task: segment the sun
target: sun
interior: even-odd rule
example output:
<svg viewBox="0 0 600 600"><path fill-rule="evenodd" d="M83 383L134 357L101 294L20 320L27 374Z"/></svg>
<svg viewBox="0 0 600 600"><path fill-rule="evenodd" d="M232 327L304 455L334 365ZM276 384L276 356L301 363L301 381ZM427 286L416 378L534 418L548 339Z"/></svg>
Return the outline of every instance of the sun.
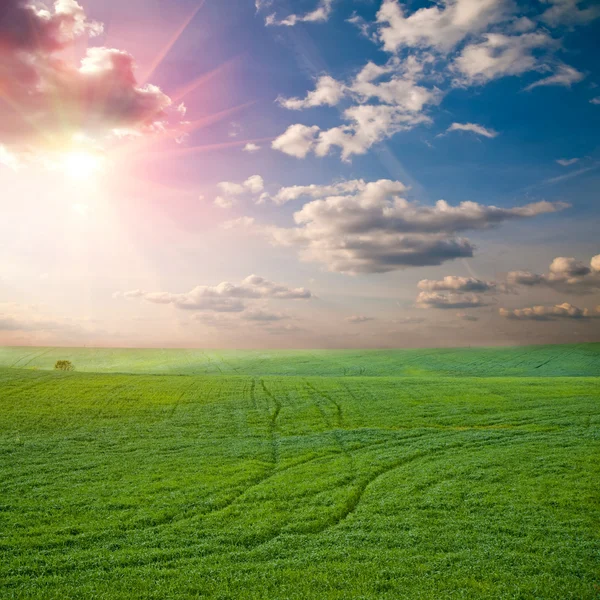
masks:
<svg viewBox="0 0 600 600"><path fill-rule="evenodd" d="M102 171L103 161L101 157L94 153L83 151L76 151L65 154L61 161L61 168L67 176L73 179L81 181L89 180Z"/></svg>

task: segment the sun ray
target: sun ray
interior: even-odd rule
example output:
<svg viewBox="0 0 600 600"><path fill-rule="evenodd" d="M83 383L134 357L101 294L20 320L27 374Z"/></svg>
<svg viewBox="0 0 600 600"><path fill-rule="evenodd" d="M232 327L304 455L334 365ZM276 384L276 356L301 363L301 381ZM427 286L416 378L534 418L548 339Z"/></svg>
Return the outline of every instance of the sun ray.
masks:
<svg viewBox="0 0 600 600"><path fill-rule="evenodd" d="M240 140L228 142L183 148L165 151L153 152L149 152L147 156L151 158L157 158L166 156L173 157L183 156L215 150L224 149L248 144L249 143L259 143L273 141L276 137L266 137L268 138L263 138Z"/></svg>
<svg viewBox="0 0 600 600"><path fill-rule="evenodd" d="M220 121L246 108L256 104L256 101L251 101L219 112L211 115L208 115L197 120L190 122L184 126L183 130L187 133L190 133L211 125Z"/></svg>
<svg viewBox="0 0 600 600"><path fill-rule="evenodd" d="M154 73L169 53L172 48L193 20L204 4L205 0L201 0L200 4L196 7L177 29L168 41L158 53L140 78L140 84L145 84Z"/></svg>
<svg viewBox="0 0 600 600"><path fill-rule="evenodd" d="M201 86L207 83L215 77L221 74L236 64L242 56L238 55L212 70L199 76L198 78L176 90L170 94L171 100L175 103L181 100L186 96Z"/></svg>

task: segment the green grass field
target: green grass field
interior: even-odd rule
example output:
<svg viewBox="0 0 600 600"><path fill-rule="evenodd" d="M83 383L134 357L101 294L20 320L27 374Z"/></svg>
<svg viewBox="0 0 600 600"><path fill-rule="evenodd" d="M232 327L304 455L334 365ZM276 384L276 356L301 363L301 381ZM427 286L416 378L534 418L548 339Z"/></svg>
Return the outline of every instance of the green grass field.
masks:
<svg viewBox="0 0 600 600"><path fill-rule="evenodd" d="M600 343L571 346L457 350L248 352L2 348L0 357L0 598L155 599L182 598L257 599L600 599ZM71 374L51 370L57 359L71 359L77 370Z"/></svg>

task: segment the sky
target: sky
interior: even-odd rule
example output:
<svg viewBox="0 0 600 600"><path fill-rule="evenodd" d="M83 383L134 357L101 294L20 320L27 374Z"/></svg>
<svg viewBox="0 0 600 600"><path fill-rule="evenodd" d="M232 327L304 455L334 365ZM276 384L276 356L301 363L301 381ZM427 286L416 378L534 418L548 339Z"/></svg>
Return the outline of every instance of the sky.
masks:
<svg viewBox="0 0 600 600"><path fill-rule="evenodd" d="M600 145L600 4L583 0L128 0L3 0L0 17L0 345L241 348L372 348L528 344L600 341Z"/></svg>

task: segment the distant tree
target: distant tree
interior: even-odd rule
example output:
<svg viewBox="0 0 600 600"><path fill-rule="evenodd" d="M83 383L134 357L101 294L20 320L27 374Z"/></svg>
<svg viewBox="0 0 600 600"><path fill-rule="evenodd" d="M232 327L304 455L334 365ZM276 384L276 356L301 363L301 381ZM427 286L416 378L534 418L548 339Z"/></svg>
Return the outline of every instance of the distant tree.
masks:
<svg viewBox="0 0 600 600"><path fill-rule="evenodd" d="M55 364L55 368L56 370L67 371L73 371L75 368L73 364L70 361L66 360L58 360Z"/></svg>

